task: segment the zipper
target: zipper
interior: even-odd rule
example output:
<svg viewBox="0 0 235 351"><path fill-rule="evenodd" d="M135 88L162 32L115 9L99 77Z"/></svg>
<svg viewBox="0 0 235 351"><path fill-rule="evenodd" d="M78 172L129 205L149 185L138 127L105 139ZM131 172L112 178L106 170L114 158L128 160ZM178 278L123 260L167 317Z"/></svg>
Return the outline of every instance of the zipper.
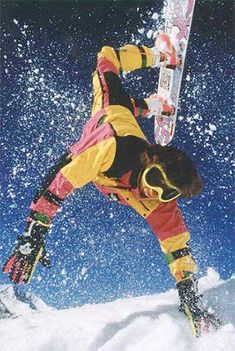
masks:
<svg viewBox="0 0 235 351"><path fill-rule="evenodd" d="M147 211L150 211L150 209L140 200L139 199L140 202Z"/></svg>

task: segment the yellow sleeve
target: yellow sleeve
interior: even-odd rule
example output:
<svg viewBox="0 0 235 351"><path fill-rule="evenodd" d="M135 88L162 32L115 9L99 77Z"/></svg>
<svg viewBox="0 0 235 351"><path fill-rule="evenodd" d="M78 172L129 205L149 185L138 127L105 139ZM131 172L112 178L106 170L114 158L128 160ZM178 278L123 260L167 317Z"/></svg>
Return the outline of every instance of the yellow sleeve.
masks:
<svg viewBox="0 0 235 351"><path fill-rule="evenodd" d="M104 140L86 150L79 155L74 157L73 161L61 169L61 173L63 174L65 178L69 180L73 187L79 188L85 185L89 182L95 179L99 172L104 172L108 170L112 164L115 156L116 148L116 141L114 137Z"/></svg>
<svg viewBox="0 0 235 351"><path fill-rule="evenodd" d="M102 57L106 58L114 65L118 72L123 71L131 71L142 68L147 67L151 67L153 63L153 53L151 49L143 45L141 46L137 46L128 44L116 50L108 46L104 46L98 54L98 60Z"/></svg>
<svg viewBox="0 0 235 351"><path fill-rule="evenodd" d="M175 278L177 282L178 282L184 279L184 272L188 272L188 273L192 274L197 272L197 265L193 257L190 253L182 257L176 259L171 255L182 249L188 248L188 243L190 239L190 235L188 231L182 233L166 239L164 240L159 240L160 245L163 252L168 263L170 271Z"/></svg>

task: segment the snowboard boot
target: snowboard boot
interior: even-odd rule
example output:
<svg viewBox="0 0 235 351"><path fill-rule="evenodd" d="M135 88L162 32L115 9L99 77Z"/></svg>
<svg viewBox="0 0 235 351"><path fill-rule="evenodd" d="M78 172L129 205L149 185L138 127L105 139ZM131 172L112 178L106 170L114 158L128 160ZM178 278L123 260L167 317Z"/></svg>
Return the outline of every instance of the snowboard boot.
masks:
<svg viewBox="0 0 235 351"><path fill-rule="evenodd" d="M174 114L175 110L174 106L160 96L156 94L153 94L148 97L150 98L145 99L147 103L148 107L148 108L150 111L148 115L149 118L153 116L159 116L163 115L170 116Z"/></svg>
<svg viewBox="0 0 235 351"><path fill-rule="evenodd" d="M153 66L151 67L157 67L166 66L166 68L169 68L174 69L178 66L179 66L181 62L179 57L177 55L175 48L172 43L171 44L170 37L166 34L158 34L155 40L155 45L152 49L152 50L154 54L153 62Z"/></svg>

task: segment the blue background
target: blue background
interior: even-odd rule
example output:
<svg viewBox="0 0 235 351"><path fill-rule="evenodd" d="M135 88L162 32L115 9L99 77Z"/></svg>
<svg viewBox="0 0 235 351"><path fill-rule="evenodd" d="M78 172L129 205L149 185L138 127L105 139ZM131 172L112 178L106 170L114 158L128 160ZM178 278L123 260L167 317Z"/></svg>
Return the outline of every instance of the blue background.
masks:
<svg viewBox="0 0 235 351"><path fill-rule="evenodd" d="M2 126L1 145L1 222L0 265L4 263L14 245L17 235L22 232L30 203L39 184L49 168L68 147L78 139L90 113L92 100L91 74L97 53L103 45L118 47L126 43L139 43L152 46L154 37L148 30L156 31L163 23L161 16L152 18L154 13L160 14L163 5L162 1L18 1L1 1L2 14L1 121ZM172 144L185 150L194 158L200 170L204 185L202 194L190 200L179 200L180 206L192 237L191 245L200 268L199 275L205 274L207 266L213 266L225 280L234 272L234 239L233 140L234 42L232 38L233 1L207 1L197 0L181 93L179 116L175 137ZM20 289L33 291L51 305L61 308L92 302L106 302L117 298L162 292L174 286L174 281L165 262L156 238L145 221L131 209L107 200L90 184L72 194L62 207L62 211L55 218L53 228L47 242L47 247L51 254L53 265L50 271L38 266L31 284ZM154 92L158 78L158 69L129 73L123 80L130 96L145 96ZM153 142L153 120L141 121L141 127ZM8 283L7 277L0 272L1 283Z"/></svg>

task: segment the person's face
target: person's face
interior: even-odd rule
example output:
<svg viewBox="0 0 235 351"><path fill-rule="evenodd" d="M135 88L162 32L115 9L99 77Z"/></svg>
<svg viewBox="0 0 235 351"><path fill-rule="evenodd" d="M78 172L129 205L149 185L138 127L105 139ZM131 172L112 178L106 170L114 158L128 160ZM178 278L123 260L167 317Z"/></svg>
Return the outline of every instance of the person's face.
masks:
<svg viewBox="0 0 235 351"><path fill-rule="evenodd" d="M143 197L154 200L158 200L162 202L168 202L173 200L177 198L180 194L179 190L175 186L171 184L165 172L160 164L152 164L145 169L139 180L139 190L141 197Z"/></svg>
<svg viewBox="0 0 235 351"><path fill-rule="evenodd" d="M150 188L145 185L142 179L142 177L141 176L139 183L139 187L140 195L143 197L150 198L148 199L158 200L159 196L158 197L158 192L153 190L153 189Z"/></svg>

